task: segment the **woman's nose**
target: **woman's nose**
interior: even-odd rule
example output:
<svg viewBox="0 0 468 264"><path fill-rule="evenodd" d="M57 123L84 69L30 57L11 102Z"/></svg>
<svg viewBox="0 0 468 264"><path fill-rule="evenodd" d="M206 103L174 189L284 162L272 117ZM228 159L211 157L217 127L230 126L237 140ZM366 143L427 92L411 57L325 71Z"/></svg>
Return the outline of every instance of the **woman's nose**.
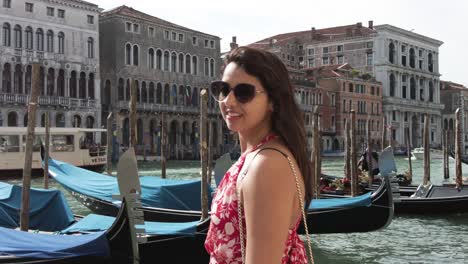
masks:
<svg viewBox="0 0 468 264"><path fill-rule="evenodd" d="M225 106L232 106L236 104L237 102L236 98L235 97L234 92L231 90L228 94L223 102L227 105Z"/></svg>

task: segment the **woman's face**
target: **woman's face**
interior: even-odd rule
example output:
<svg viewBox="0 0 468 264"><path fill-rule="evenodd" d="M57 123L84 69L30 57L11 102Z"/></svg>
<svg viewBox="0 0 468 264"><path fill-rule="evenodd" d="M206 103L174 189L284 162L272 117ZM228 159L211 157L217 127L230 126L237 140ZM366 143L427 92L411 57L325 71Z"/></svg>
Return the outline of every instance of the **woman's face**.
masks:
<svg viewBox="0 0 468 264"><path fill-rule="evenodd" d="M247 133L255 131L259 132L263 129L270 129L272 106L265 89L257 78L248 74L240 67L236 63L232 62L226 66L223 74L222 81L227 82L230 86L232 88L241 83L251 84L255 86L256 92L254 98L250 101L246 103L241 103L237 101L232 90L223 101L219 102L219 104L223 118L231 131L243 133Z"/></svg>

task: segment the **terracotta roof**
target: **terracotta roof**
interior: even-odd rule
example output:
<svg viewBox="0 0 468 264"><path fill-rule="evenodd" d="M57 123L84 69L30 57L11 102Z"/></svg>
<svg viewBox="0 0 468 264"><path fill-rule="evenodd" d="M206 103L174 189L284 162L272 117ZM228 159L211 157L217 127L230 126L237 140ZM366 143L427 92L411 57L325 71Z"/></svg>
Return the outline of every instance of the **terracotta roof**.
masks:
<svg viewBox="0 0 468 264"><path fill-rule="evenodd" d="M462 84L460 84L448 81L440 81L441 85L442 83L441 88L443 90L459 90L468 89L467 87L466 87Z"/></svg>
<svg viewBox="0 0 468 264"><path fill-rule="evenodd" d="M292 32L281 34L266 38L248 45L248 46L258 48L264 48L270 44L270 40L273 40L273 43L279 45L293 40L306 41L323 41L338 40L347 38L352 37L363 37L372 35L377 33L377 31L363 26L359 26L356 24L351 25L347 25L343 26L320 29L315 29L314 40L312 37L314 29L304 31Z"/></svg>
<svg viewBox="0 0 468 264"><path fill-rule="evenodd" d="M218 38L220 37L198 31L185 27L178 25L156 17L150 15L137 10L132 8L125 5L123 5L101 13L101 17L105 18L106 17L110 17L116 15L121 15L129 17L140 20L145 20L149 22L165 26L182 30L191 31Z"/></svg>
<svg viewBox="0 0 468 264"><path fill-rule="evenodd" d="M319 76L323 78L343 77L342 70L349 71L353 69L348 63L343 63L345 64L340 64L328 65L305 69L306 74L307 73L318 73Z"/></svg>

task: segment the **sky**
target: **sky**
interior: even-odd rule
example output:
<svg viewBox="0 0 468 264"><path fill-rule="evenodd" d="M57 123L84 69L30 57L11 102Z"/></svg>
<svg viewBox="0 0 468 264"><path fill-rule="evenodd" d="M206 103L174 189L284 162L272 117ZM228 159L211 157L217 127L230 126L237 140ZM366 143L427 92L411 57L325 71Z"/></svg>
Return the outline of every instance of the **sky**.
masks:
<svg viewBox="0 0 468 264"><path fill-rule="evenodd" d="M121 0L87 0L96 4L101 8L108 10L121 5L125 5L154 16L185 27L221 37L221 51L228 51L232 36L237 36L237 43L243 46L277 34L298 31L331 27L354 24L361 21L363 26L367 26L369 20L373 20L375 25L388 24L418 33L444 42L439 51L439 67L441 75L441 80L454 82L463 84L468 87L468 68L465 64L468 60L468 0L447 0L443 1L431 0L356 0L352 1L346 0L321 1L311 0L270 1L266 0L243 0L231 1L209 0L188 1L178 0L141 0L137 1Z"/></svg>

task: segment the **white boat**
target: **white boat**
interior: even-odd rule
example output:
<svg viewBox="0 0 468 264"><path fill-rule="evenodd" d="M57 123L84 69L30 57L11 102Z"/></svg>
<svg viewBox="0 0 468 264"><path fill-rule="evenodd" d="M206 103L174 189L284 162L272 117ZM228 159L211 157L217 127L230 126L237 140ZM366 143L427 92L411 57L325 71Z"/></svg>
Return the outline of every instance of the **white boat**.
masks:
<svg viewBox="0 0 468 264"><path fill-rule="evenodd" d="M77 166L95 170L100 170L104 168L107 158L106 147L100 144L101 138L105 138L106 129L62 128L50 127L50 143L49 152L51 157ZM24 166L24 161L27 131L27 127L0 127L0 171L15 171L22 170ZM32 170L42 169L40 153L40 147L41 141L45 143L45 128L38 126L35 130L35 137L33 147L33 155Z"/></svg>
<svg viewBox="0 0 468 264"><path fill-rule="evenodd" d="M443 151L441 150L434 149L430 149L430 159L443 159ZM412 153L417 159L422 160L424 159L424 148L422 147L418 148L414 148L412 152Z"/></svg>

